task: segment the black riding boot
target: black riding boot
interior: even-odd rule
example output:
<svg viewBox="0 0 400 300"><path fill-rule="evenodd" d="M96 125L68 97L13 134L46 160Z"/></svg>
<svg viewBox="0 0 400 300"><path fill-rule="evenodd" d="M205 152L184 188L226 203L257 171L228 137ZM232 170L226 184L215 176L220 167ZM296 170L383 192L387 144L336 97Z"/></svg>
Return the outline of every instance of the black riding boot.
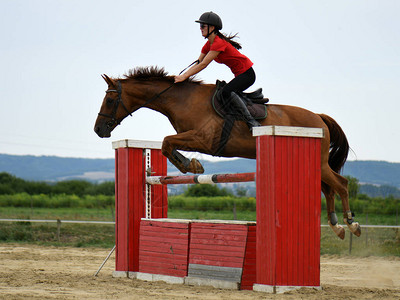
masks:
<svg viewBox="0 0 400 300"><path fill-rule="evenodd" d="M255 120L248 110L245 104L242 100L235 92L231 92L231 95L229 100L237 111L244 117L245 121L248 126L250 130L254 127L262 126L259 122Z"/></svg>

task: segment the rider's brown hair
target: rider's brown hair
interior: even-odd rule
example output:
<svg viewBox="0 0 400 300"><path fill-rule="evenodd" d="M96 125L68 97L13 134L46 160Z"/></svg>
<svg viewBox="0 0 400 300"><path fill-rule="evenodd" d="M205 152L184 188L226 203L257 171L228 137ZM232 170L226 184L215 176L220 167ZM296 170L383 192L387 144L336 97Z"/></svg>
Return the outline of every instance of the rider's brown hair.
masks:
<svg viewBox="0 0 400 300"><path fill-rule="evenodd" d="M233 40L237 35L239 33L233 34L235 35L230 35L228 36L218 31L216 33L218 37L219 37L224 40L228 42L235 48L239 50L242 49L241 44Z"/></svg>

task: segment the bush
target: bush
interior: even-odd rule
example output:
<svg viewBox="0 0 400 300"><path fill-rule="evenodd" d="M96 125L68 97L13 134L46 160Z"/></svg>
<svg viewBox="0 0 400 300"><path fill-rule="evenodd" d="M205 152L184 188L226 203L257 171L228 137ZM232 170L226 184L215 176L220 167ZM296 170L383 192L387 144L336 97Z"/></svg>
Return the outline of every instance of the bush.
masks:
<svg viewBox="0 0 400 300"><path fill-rule="evenodd" d="M21 193L27 193L31 195L49 194L63 194L83 196L84 195L107 195L112 196L115 192L115 182L105 182L98 184L82 180L74 180L62 181L55 183L28 181L23 180L5 172L1 172L0 175L0 195L11 195Z"/></svg>
<svg viewBox="0 0 400 300"><path fill-rule="evenodd" d="M232 195L224 188L220 189L217 185L205 184L197 184L189 186L189 187L185 193L185 196L190 197L212 197L225 196Z"/></svg>
<svg viewBox="0 0 400 300"><path fill-rule="evenodd" d="M350 198L349 200L350 208L355 214L360 213L364 214L369 213L387 215L395 215L400 209L400 199L396 199L392 197L383 198L381 197L377 197L371 198L366 195L361 194L356 198ZM335 208L337 212L342 211L342 205L341 200L335 199ZM321 203L321 209L326 210L325 198L322 198Z"/></svg>

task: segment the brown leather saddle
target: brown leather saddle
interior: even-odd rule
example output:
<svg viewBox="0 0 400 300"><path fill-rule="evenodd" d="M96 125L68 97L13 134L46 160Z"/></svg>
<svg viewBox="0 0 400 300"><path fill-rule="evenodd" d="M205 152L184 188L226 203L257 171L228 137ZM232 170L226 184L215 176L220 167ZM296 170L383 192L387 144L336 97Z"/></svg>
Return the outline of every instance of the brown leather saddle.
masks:
<svg viewBox="0 0 400 300"><path fill-rule="evenodd" d="M236 120L242 120L243 116L238 112L234 110L231 106L226 104L220 95L220 90L227 84L223 81L217 80L216 86L217 87L211 101L214 109L219 116L224 119L224 121L219 142L213 154L215 156L221 156L230 137L231 131L233 127ZM250 93L237 93L246 105L249 111L253 117L257 120L265 119L267 116L267 108L266 103L268 103L269 99L264 97L262 93L262 89L260 88L255 91Z"/></svg>
<svg viewBox="0 0 400 300"><path fill-rule="evenodd" d="M242 92L238 94L243 101L246 105L249 111L253 117L257 120L265 119L267 116L267 108L265 104L269 102L269 98L264 98L261 87L255 91L250 93L246 93ZM234 116L236 120L241 120L241 115L237 112L233 110L231 106L225 104L219 92L226 84L226 82L217 80L216 84L217 88L212 98L212 103L213 107L217 114L224 118L228 115Z"/></svg>

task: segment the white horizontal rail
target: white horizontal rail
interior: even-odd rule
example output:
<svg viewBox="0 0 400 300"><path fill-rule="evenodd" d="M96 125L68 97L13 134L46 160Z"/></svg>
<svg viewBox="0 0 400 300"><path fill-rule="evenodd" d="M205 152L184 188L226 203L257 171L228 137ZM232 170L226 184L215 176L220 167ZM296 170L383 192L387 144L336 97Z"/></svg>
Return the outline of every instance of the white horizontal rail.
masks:
<svg viewBox="0 0 400 300"><path fill-rule="evenodd" d="M396 226L397 225L366 225L360 224L361 228L391 228L393 229L400 228L400 225ZM321 227L329 227L329 225L321 224Z"/></svg>
<svg viewBox="0 0 400 300"><path fill-rule="evenodd" d="M99 224L108 225L115 224L115 222L109 221L89 221L69 220L60 220L61 223L65 223L84 224ZM56 223L59 221L57 220L40 220L20 219L0 219L0 222L33 222L52 223ZM362 228L383 228L400 229L400 225L361 225ZM321 224L321 227L329 227L329 225ZM208 220L204 220L205 223Z"/></svg>
<svg viewBox="0 0 400 300"><path fill-rule="evenodd" d="M115 222L107 221L90 221L70 220L40 220L22 219L0 219L0 222L28 222L55 223L59 222L63 223L80 224L105 224L103 225L111 224L115 224Z"/></svg>

